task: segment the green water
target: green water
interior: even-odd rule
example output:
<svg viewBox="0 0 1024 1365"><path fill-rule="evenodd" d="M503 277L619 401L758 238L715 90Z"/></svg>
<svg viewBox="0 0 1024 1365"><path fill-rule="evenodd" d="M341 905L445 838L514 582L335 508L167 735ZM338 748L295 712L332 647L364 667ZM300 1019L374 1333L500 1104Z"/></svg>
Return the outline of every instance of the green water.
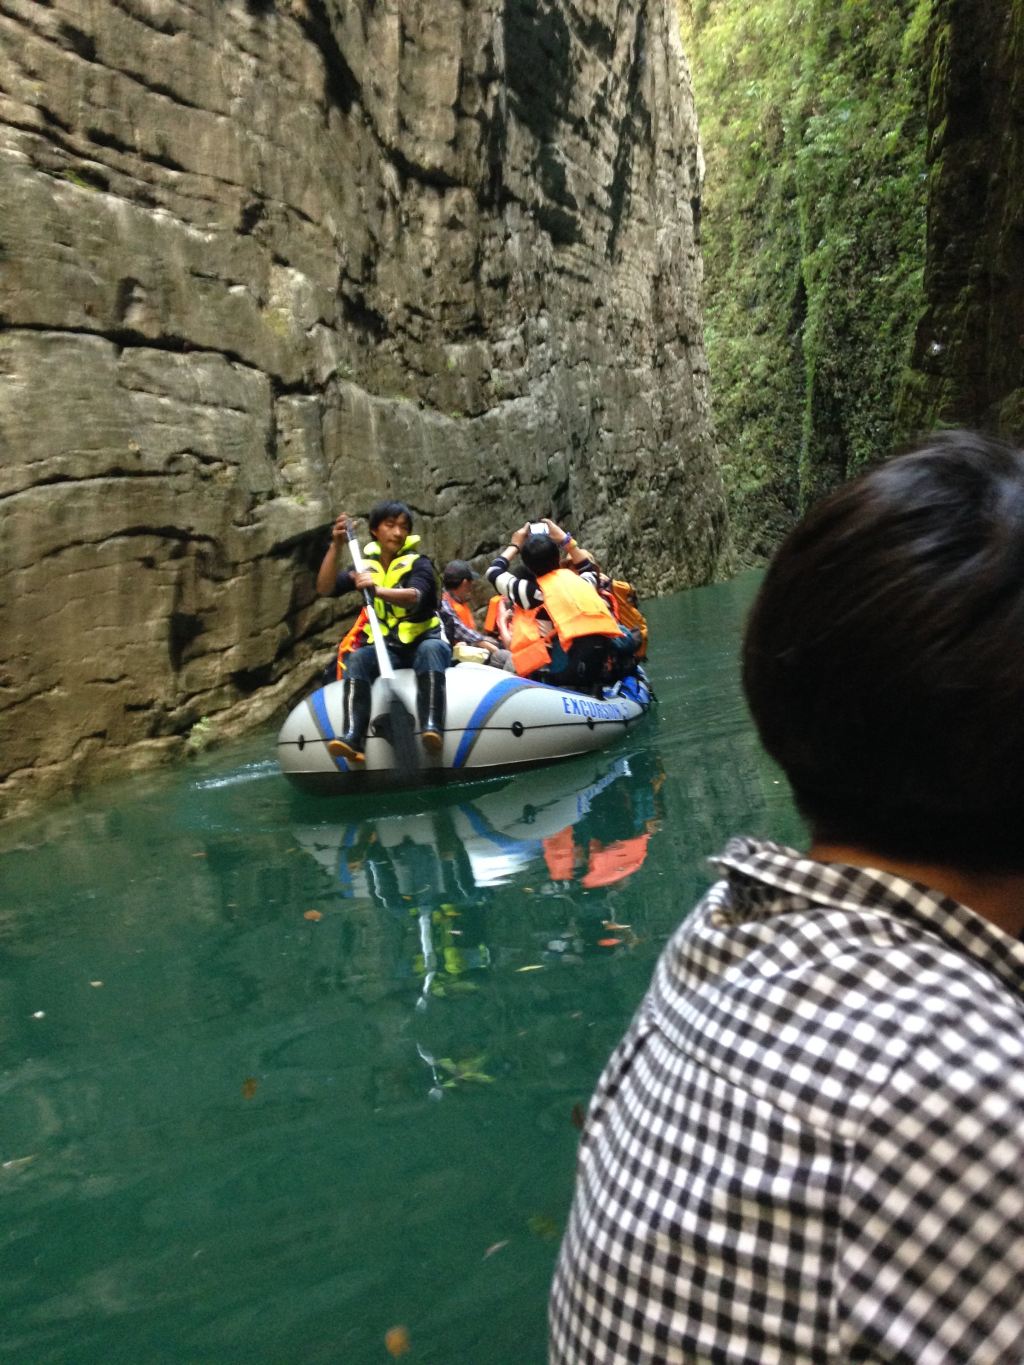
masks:
<svg viewBox="0 0 1024 1365"><path fill-rule="evenodd" d="M4 831L1 856L0 1355L19 1363L272 1362L276 1365L389 1361L384 1334L399 1323L408 1330L410 1363L528 1365L544 1361L546 1293L572 1186L577 1130L572 1121L644 991L661 946L708 882L704 859L737 830L801 837L779 776L759 753L739 696L735 660L741 621L755 582L750 577L651 604L658 711L612 752L497 784L370 804L300 796L276 773L271 732L153 779L138 779Z"/></svg>

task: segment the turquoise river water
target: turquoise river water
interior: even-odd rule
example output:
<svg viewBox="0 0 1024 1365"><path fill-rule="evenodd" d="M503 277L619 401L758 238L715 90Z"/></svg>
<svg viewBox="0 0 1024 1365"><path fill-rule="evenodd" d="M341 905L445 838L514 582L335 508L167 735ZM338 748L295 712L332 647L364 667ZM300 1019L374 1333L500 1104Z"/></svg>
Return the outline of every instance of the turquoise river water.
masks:
<svg viewBox="0 0 1024 1365"><path fill-rule="evenodd" d="M299 795L276 772L272 731L159 775L105 789L0 834L0 1197L0 1356L18 1364L303 1365L386 1362L402 1352L411 1365L543 1365L547 1290L572 1187L580 1108L644 992L661 946L709 882L706 860L735 831L802 838L783 783L758 748L740 696L735 656L755 577L650 603L657 710L609 753L498 782L366 803Z"/></svg>

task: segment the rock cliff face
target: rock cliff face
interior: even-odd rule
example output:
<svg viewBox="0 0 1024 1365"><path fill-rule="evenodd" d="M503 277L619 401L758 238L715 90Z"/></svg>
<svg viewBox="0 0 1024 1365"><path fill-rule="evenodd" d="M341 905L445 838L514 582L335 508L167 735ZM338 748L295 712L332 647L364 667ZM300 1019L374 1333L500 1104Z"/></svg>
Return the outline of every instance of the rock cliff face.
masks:
<svg viewBox="0 0 1024 1365"><path fill-rule="evenodd" d="M270 716L309 682L339 631L339 607L313 598L313 574L336 510L362 511L388 490L411 501L433 558L485 555L525 516L552 511L649 592L709 578L721 538L722 500L709 432L694 223L701 187L690 87L671 0L22 0L0 0L0 496L3 512L0 617L0 790L8 809L102 772L141 765L178 748L203 716L227 732Z"/></svg>

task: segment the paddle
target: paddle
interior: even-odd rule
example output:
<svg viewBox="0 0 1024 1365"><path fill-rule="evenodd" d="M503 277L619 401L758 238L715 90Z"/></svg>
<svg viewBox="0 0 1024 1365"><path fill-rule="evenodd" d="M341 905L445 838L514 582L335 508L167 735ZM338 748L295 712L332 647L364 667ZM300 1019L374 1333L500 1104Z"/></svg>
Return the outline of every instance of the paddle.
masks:
<svg viewBox="0 0 1024 1365"><path fill-rule="evenodd" d="M380 672L383 698L387 703L389 730L387 737L393 749L397 770L405 776L418 770L418 753L415 741L415 726L414 719L394 689L395 674L374 605L374 593L368 588L363 588L362 593L371 630L373 644ZM346 532L353 568L359 574L368 568L359 547L352 520L346 520Z"/></svg>

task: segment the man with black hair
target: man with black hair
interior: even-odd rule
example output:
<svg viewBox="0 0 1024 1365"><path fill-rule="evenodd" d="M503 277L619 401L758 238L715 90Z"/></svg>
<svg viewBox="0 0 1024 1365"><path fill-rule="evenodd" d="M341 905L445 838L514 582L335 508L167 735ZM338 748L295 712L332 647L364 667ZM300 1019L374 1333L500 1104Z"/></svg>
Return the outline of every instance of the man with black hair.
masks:
<svg viewBox="0 0 1024 1365"><path fill-rule="evenodd" d="M451 649L442 635L438 611L438 585L433 563L417 549L420 537L412 534L413 519L410 508L400 500L376 503L368 515L369 530L375 539L363 549L368 567L360 574L351 569L338 570L339 549L347 540L348 516L342 512L335 521L330 542L317 575L316 586L321 595L339 595L354 590L370 589L391 661L395 668L412 667L416 673L418 722L423 745L431 754L441 751L446 714L445 670L451 662ZM366 644L350 653L342 682L343 724L337 743L342 754L351 761L362 762L371 706L372 683L380 674L375 650L370 645L370 627L366 623Z"/></svg>
<svg viewBox="0 0 1024 1365"><path fill-rule="evenodd" d="M466 560L451 560L442 571L442 594L439 606L439 615L445 636L453 649L460 644L483 651L486 657L483 661L496 668L513 671L511 653L477 627L469 604L473 582L478 576Z"/></svg>
<svg viewBox="0 0 1024 1365"><path fill-rule="evenodd" d="M733 839L716 862L722 876L664 950L649 992L600 1080L584 1126L575 1199L551 1296L551 1365L806 1362L1016 1362L1024 1359L1024 785L1024 453L973 433L947 433L861 477L818 503L784 543L765 577L747 627L743 655L744 690L764 745L784 770L812 834L808 853L749 838Z"/></svg>

